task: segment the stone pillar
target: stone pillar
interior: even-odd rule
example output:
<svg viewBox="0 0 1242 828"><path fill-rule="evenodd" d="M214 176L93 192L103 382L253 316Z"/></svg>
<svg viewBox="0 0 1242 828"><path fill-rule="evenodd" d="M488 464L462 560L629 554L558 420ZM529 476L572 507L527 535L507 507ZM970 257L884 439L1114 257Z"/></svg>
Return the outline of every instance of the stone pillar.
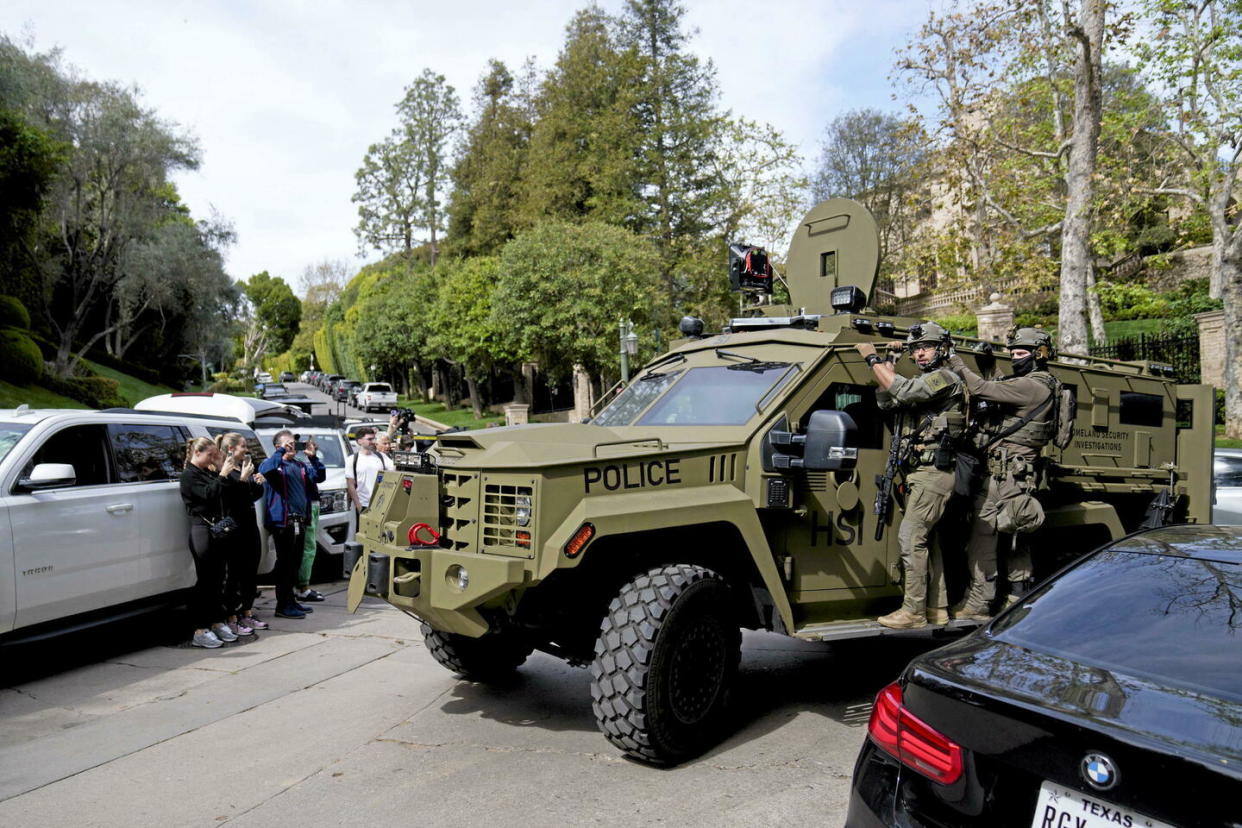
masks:
<svg viewBox="0 0 1242 828"><path fill-rule="evenodd" d="M1217 388L1223 388L1225 356L1225 345L1224 316L1223 309L1194 315L1199 328L1201 383L1211 385Z"/></svg>
<svg viewBox="0 0 1242 828"><path fill-rule="evenodd" d="M983 340L1004 342L1009 330L1013 327L1015 315L1013 307L1001 301L1001 293L991 293L989 304L979 308L976 312L978 331L978 337Z"/></svg>
<svg viewBox="0 0 1242 828"><path fill-rule="evenodd" d="M521 425L528 424L529 404L509 404L504 407L505 421L506 426Z"/></svg>
<svg viewBox="0 0 1242 828"><path fill-rule="evenodd" d="M574 405L571 422L581 422L589 418L594 401L592 385L590 376L582 366L575 364L573 368L573 377Z"/></svg>

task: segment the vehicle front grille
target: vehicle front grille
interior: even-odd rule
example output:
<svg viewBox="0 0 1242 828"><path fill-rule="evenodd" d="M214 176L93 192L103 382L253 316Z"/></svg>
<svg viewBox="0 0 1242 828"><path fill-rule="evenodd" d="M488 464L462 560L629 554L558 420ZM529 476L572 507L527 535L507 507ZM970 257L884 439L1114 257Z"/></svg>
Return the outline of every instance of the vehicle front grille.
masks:
<svg viewBox="0 0 1242 828"><path fill-rule="evenodd" d="M463 473L443 471L441 475L443 512L444 520L444 535L452 544L453 549L460 550L473 546L476 541L475 533L479 482L476 475Z"/></svg>
<svg viewBox="0 0 1242 828"><path fill-rule="evenodd" d="M529 520L526 527L519 527L516 513L518 497L525 497L529 503L533 495L533 487L526 486L487 484L484 489L482 528L482 546L519 546L518 539L515 533L521 529L529 533ZM529 546L529 536L525 543Z"/></svg>

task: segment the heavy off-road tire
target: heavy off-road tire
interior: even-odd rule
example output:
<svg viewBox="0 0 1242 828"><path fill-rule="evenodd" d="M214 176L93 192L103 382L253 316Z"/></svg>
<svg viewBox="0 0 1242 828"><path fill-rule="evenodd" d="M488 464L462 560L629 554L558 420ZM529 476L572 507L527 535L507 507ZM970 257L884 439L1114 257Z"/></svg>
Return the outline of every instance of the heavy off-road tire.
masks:
<svg viewBox="0 0 1242 828"><path fill-rule="evenodd" d="M421 628L427 648L438 663L465 679L482 682L493 682L508 678L522 665L533 650L533 646L515 632L489 633L479 638L472 638L463 635L438 631L423 623Z"/></svg>
<svg viewBox="0 0 1242 828"><path fill-rule="evenodd" d="M719 574L696 565L679 564L654 568L627 583L610 604L598 637L591 669L592 706L599 728L613 745L635 758L654 764L673 765L700 754L720 739L740 656L741 632L732 608L729 586Z"/></svg>

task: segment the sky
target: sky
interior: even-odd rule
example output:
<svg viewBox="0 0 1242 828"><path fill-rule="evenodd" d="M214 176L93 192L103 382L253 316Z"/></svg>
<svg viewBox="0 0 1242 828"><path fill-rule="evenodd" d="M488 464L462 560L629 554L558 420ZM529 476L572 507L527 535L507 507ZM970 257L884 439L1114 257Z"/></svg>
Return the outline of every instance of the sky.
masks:
<svg viewBox="0 0 1242 828"><path fill-rule="evenodd" d="M553 65L563 41L565 25L586 0L424 2L242 0L5 0L0 6L0 32L40 52L57 46L84 77L137 86L145 104L198 140L202 162L197 170L176 174L177 187L197 219L217 213L233 224L239 238L226 255L226 269L237 280L265 270L298 288L303 270L325 260L345 260L352 271L382 254L357 250L354 175L369 145L383 139L396 124L394 105L425 67L444 75L468 110L475 85L492 57L516 69L531 56L543 70ZM778 127L801 150L809 172L818 156L823 129L836 116L863 106L898 112L888 80L896 48L904 44L926 18L933 0L767 0L685 0L687 25L699 31L688 46L715 64L723 108ZM602 8L618 13L624 0L600 0Z"/></svg>

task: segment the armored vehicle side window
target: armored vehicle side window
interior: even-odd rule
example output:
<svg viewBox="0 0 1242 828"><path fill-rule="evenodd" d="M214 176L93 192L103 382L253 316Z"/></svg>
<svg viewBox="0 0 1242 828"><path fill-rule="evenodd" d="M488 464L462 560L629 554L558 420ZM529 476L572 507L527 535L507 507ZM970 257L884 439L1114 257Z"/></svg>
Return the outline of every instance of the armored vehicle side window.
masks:
<svg viewBox="0 0 1242 828"><path fill-rule="evenodd" d="M117 481L127 483L134 482L177 480L184 465L185 447L180 430L173 426L145 424L110 424L108 430L117 466Z"/></svg>
<svg viewBox="0 0 1242 828"><path fill-rule="evenodd" d="M876 402L874 386L839 383L832 383L816 401L809 411L830 409L840 411L849 415L857 426L858 446L862 448L887 448L884 442L883 421Z"/></svg>
<svg viewBox="0 0 1242 828"><path fill-rule="evenodd" d="M35 466L44 463L68 464L73 465L76 479L73 486L82 487L106 484L111 482L109 471L108 440L105 425L82 425L66 428L49 436L23 471L22 477L28 476Z"/></svg>
<svg viewBox="0 0 1242 828"><path fill-rule="evenodd" d="M1120 423L1127 425L1134 425L1158 428L1162 426L1163 420L1163 398L1157 395L1123 391L1120 395Z"/></svg>
<svg viewBox="0 0 1242 828"><path fill-rule="evenodd" d="M787 384L797 373L797 368L787 363L756 363L691 368L642 416L637 425L742 425L757 413L757 405L761 399L772 397L775 391Z"/></svg>
<svg viewBox="0 0 1242 828"><path fill-rule="evenodd" d="M602 426L623 426L629 424L683 372L679 370L664 372L654 371L643 376L633 382L614 400L594 418L593 423Z"/></svg>

